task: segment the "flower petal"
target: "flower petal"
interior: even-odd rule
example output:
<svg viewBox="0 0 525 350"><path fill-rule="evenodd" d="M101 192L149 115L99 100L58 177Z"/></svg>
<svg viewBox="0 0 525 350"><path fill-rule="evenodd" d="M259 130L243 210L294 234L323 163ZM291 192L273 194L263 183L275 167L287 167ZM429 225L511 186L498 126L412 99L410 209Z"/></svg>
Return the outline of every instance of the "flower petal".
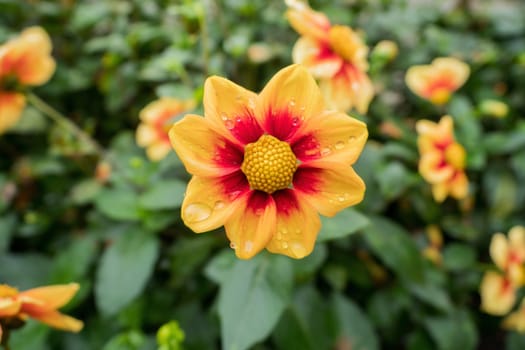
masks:
<svg viewBox="0 0 525 350"><path fill-rule="evenodd" d="M351 165L357 160L366 142L368 135L366 124L341 112L331 111L327 111L308 121L302 131L302 136L292 143L292 149L297 158L303 162L307 162L309 166L322 167L332 167L335 163L340 165L342 164Z"/></svg>
<svg viewBox="0 0 525 350"><path fill-rule="evenodd" d="M236 142L242 145L256 141L263 133L258 121L255 112L257 96L256 94L224 78L213 76L206 80L204 90L204 102L205 118L214 124L223 135L230 136L232 142Z"/></svg>
<svg viewBox="0 0 525 350"><path fill-rule="evenodd" d="M315 38L321 40L325 40L329 29L330 29L330 22L326 16L323 13L312 10L308 5L303 2L295 0L286 0L286 3L289 9L286 14L291 26L300 34L309 37Z"/></svg>
<svg viewBox="0 0 525 350"><path fill-rule="evenodd" d="M15 315L19 312L21 307L21 303L20 300L12 298L4 298L0 297L0 318L6 317L10 317Z"/></svg>
<svg viewBox="0 0 525 350"><path fill-rule="evenodd" d="M492 259L496 265L502 270L506 269L507 262L509 255L509 249L507 240L504 234L501 233L497 233L492 236L489 251Z"/></svg>
<svg viewBox="0 0 525 350"><path fill-rule="evenodd" d="M368 54L368 47L363 42L359 35L348 26L334 25L329 32L329 36L330 44L334 51L348 62L352 64L358 70L364 72L368 69L368 63L366 59Z"/></svg>
<svg viewBox="0 0 525 350"><path fill-rule="evenodd" d="M521 333L525 333L525 299L522 299L519 309L512 313L504 319L502 324L503 328L516 331Z"/></svg>
<svg viewBox="0 0 525 350"><path fill-rule="evenodd" d="M480 288L481 300L481 308L486 312L493 315L505 315L511 309L515 302L516 298L515 291L508 280L498 273L493 271L487 271L485 274L481 282Z"/></svg>
<svg viewBox="0 0 525 350"><path fill-rule="evenodd" d="M289 189L287 189L273 194L277 210L277 221L276 232L266 247L270 252L287 255L293 258L300 259L310 254L314 248L316 239L321 226L319 216L316 211L304 198L300 198L296 192Z"/></svg>
<svg viewBox="0 0 525 350"><path fill-rule="evenodd" d="M82 329L84 325L82 321L61 313L57 311L47 311L49 312L35 313L30 313L31 317L44 323L52 327L63 330L68 331L74 332L78 332Z"/></svg>
<svg viewBox="0 0 525 350"><path fill-rule="evenodd" d="M454 170L449 164L445 163L443 158L443 154L436 152L427 152L422 155L419 162L419 171L423 178L428 182L432 184L442 183L447 181L452 178L454 174Z"/></svg>
<svg viewBox="0 0 525 350"><path fill-rule="evenodd" d="M46 286L44 287L40 287L24 291L18 294L23 303L26 300L36 300L42 309L56 309L61 307L68 303L72 299L79 289L80 287L78 283L70 283L70 284Z"/></svg>
<svg viewBox="0 0 525 350"><path fill-rule="evenodd" d="M6 93L0 92L0 134L4 133L7 130L16 124L20 118L22 112L25 107L26 101L24 95L17 93Z"/></svg>
<svg viewBox="0 0 525 350"><path fill-rule="evenodd" d="M236 254L239 259L247 259L251 258L263 249L268 243L274 234L276 229L276 205L271 195L261 191L252 191L249 195L244 197L242 201L245 206L246 210L236 210L225 225L226 233L231 242Z"/></svg>
<svg viewBox="0 0 525 350"><path fill-rule="evenodd" d="M433 60L432 63L440 73L440 75L452 79L456 90L460 87L465 83L468 78L470 73L470 69L469 65L453 57L441 57Z"/></svg>
<svg viewBox="0 0 525 350"><path fill-rule="evenodd" d="M204 118L194 115L188 115L173 125L169 132L171 143L176 152L184 164L188 172L194 175L201 176L210 176L215 177L231 173L239 169L243 159L243 154L241 149L215 130L210 122Z"/></svg>
<svg viewBox="0 0 525 350"><path fill-rule="evenodd" d="M468 187L469 189L468 181L467 177L463 171L457 171L453 177L449 184L450 188L450 192L453 197L457 199L462 199L466 197L468 193Z"/></svg>
<svg viewBox="0 0 525 350"><path fill-rule="evenodd" d="M346 207L360 203L364 197L365 189L365 185L363 181L351 167L333 167L329 169L324 169L300 166L295 173L293 183L295 189L321 214L329 217L333 216Z"/></svg>
<svg viewBox="0 0 525 350"><path fill-rule="evenodd" d="M152 144L146 148L146 153L149 159L153 161L159 161L166 157L170 152L171 152L172 148L169 142L167 143L163 141L159 141Z"/></svg>
<svg viewBox="0 0 525 350"><path fill-rule="evenodd" d="M214 178L207 178L195 176L189 181L181 210L181 215L185 225L192 229L194 232L199 233L212 230L224 225L229 219L234 211L243 211L241 196L248 193L249 187L242 173L240 171L222 177Z"/></svg>
<svg viewBox="0 0 525 350"><path fill-rule="evenodd" d="M330 49L323 46L324 44L308 37L300 37L294 46L292 52L292 56L293 62L301 64L308 68L308 69L313 76L317 78L332 78L340 69L343 63L342 58L330 51Z"/></svg>
<svg viewBox="0 0 525 350"><path fill-rule="evenodd" d="M283 141L287 141L293 137L304 123L322 113L324 109L324 101L320 91L314 79L302 65L291 65L279 71L266 85L259 96L258 115L262 115L262 126L265 131Z"/></svg>

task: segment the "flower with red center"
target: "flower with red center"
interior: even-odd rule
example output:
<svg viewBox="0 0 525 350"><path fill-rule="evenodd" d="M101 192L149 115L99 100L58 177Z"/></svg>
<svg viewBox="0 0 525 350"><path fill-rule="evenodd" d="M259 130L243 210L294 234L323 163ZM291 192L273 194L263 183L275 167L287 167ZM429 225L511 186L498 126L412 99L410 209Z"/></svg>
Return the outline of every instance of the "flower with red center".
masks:
<svg viewBox="0 0 525 350"><path fill-rule="evenodd" d="M491 240L490 253L492 259L501 272L491 271L487 272L483 278L480 289L482 302L482 309L488 313L496 315L501 315L505 314L511 309L515 302L516 294L516 289L525 284L525 270L523 265L525 262L525 227L519 226L515 226L508 232L508 240L503 233L496 233Z"/></svg>
<svg viewBox="0 0 525 350"><path fill-rule="evenodd" d="M430 101L436 105L441 105L447 103L452 93L459 89L465 83L469 76L470 72L469 66L465 63L453 57L435 58L430 65L419 65L410 67L407 72L405 78L405 82L412 92L421 97Z"/></svg>
<svg viewBox="0 0 525 350"><path fill-rule="evenodd" d="M332 25L324 14L314 11L304 3L296 0L285 1L289 8L287 15L290 24L301 36L293 48L292 57L294 62L305 65L315 78L319 79L321 89L329 106L344 111L354 108L360 113L365 113L374 94L373 86L366 72L368 68L367 56L368 48L357 33L347 26L337 25Z"/></svg>
<svg viewBox="0 0 525 350"><path fill-rule="evenodd" d="M419 171L423 178L432 185L432 191L434 198L437 202L442 202L449 194L458 200L466 197L468 193L468 180L464 171L466 154L464 149L460 144L455 141L453 130L453 119L448 115L441 118L439 123L426 120L421 120L416 123L416 129L419 135L418 140L418 146L421 157L419 163Z"/></svg>
<svg viewBox="0 0 525 350"><path fill-rule="evenodd" d="M263 249L301 259L312 251L321 225L318 213L327 216L333 216L342 209L360 202L364 196L365 184L350 166L356 162L368 136L365 124L341 112L326 110L321 93L312 76L302 66L293 65L279 71L258 95L220 77L207 78L204 90L204 118L189 114L170 129L170 139L175 150L193 177L189 183L181 210L183 222L195 232L204 232L223 226L237 256L244 259L250 258Z"/></svg>
<svg viewBox="0 0 525 350"><path fill-rule="evenodd" d="M171 146L168 134L169 129L172 124L174 118L189 110L194 108L194 102L191 100L184 101L173 98L164 97L150 103L146 107L142 109L139 115L141 122L136 131L136 141L139 146L145 147L148 158L154 161L158 161L164 158L171 150Z"/></svg>
<svg viewBox="0 0 525 350"><path fill-rule="evenodd" d="M7 285L0 285L0 336L2 327L7 327L12 320L25 320L30 317L46 324L52 327L67 331L78 332L83 328L83 323L75 318L60 313L57 309L67 304L73 297L79 289L79 285L74 283L63 285L55 285L36 288L20 292L16 289Z"/></svg>
<svg viewBox="0 0 525 350"><path fill-rule="evenodd" d="M0 134L16 124L25 106L25 96L21 93L17 91L20 87L42 85L50 79L55 70L55 62L50 54L52 48L50 39L47 33L40 27L32 27L25 30L17 37L0 46Z"/></svg>

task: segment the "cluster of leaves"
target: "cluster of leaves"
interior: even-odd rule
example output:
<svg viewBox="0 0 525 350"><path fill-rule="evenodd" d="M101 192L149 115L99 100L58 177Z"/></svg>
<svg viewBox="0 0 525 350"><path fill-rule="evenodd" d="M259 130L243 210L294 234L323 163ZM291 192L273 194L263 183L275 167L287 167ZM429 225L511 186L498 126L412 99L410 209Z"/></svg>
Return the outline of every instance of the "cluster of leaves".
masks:
<svg viewBox="0 0 525 350"><path fill-rule="evenodd" d="M313 255L299 261L264 253L249 261L236 260L222 231L197 236L182 225L179 210L188 176L174 153L159 163L151 163L136 145L133 136L141 107L160 96L201 99L203 80L210 74L219 74L257 92L278 69L290 63L290 50L297 37L284 18L285 4L279 0L264 2L245 0L159 1L101 1L1 0L0 43L29 25L41 25L52 35L57 71L51 82L35 91L103 145L111 165L109 178L94 171L101 156L61 126L50 123L34 108L27 108L17 128L0 139L0 281L23 289L40 285L78 281L82 287L69 312L87 323L81 334L60 334L33 322L11 336L13 349L154 349L157 328L176 319L184 333L184 349L331 349L425 348L448 349L473 349L478 345L519 350L525 346L525 336L500 331L499 320L480 312L478 291L491 234L525 222L525 175L525 6L520 0L492 1L311 1L312 7L327 14L332 21L361 29L369 46L387 38L399 44L401 54L391 62L372 54L370 73L378 93L365 117L371 137L356 167L368 186L364 203L323 222L323 228ZM418 159L414 121L423 118L436 120L445 112L408 92L402 77L410 65L428 63L435 57L453 54L471 64L471 78L445 108L456 120L457 141L466 147L471 197L461 202L434 203L429 187L416 171ZM428 260L420 253L430 244L424 233L429 225L438 225L445 235L440 264ZM511 108L506 119L492 118L480 107L485 99L499 99ZM261 59L253 49L265 52Z"/></svg>

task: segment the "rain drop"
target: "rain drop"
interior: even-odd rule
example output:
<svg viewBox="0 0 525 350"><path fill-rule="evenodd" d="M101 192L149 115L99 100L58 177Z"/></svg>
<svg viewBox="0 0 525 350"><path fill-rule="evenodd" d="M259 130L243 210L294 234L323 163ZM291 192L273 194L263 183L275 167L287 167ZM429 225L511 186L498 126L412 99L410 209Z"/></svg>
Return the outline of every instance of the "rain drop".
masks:
<svg viewBox="0 0 525 350"><path fill-rule="evenodd" d="M216 201L214 207L215 210L219 210L223 208L224 208L225 204L224 202L219 200L220 201Z"/></svg>
<svg viewBox="0 0 525 350"><path fill-rule="evenodd" d="M340 202L344 202L346 199L346 197L342 195L341 195L337 197L337 200Z"/></svg>
<svg viewBox="0 0 525 350"><path fill-rule="evenodd" d="M296 103L294 99L291 99L289 103L290 107L294 107Z"/></svg>
<svg viewBox="0 0 525 350"><path fill-rule="evenodd" d="M321 149L321 155L327 155L331 153L331 149L329 147L325 147Z"/></svg>
<svg viewBox="0 0 525 350"><path fill-rule="evenodd" d="M296 127L297 126L298 126L300 122L299 118L295 117L293 118L292 119L292 126Z"/></svg>
<svg viewBox="0 0 525 350"><path fill-rule="evenodd" d="M230 248L235 250L237 248L235 243L234 242L230 242Z"/></svg>
<svg viewBox="0 0 525 350"><path fill-rule="evenodd" d="M282 242L282 247L283 249L287 249L288 247L288 243L286 242Z"/></svg>
<svg viewBox="0 0 525 350"><path fill-rule="evenodd" d="M339 150L343 149L345 145L344 142L340 141L339 141L335 143L335 148Z"/></svg>
<svg viewBox="0 0 525 350"><path fill-rule="evenodd" d="M246 241L244 245L244 250L249 253L250 252L253 250L253 242L251 241Z"/></svg>
<svg viewBox="0 0 525 350"><path fill-rule="evenodd" d="M225 114L221 114L221 118L223 121L227 121L229 119L227 115Z"/></svg>
<svg viewBox="0 0 525 350"><path fill-rule="evenodd" d="M236 120L237 123L240 123L242 121L241 117L237 117Z"/></svg>
<svg viewBox="0 0 525 350"><path fill-rule="evenodd" d="M208 205L201 203L193 203L188 205L184 208L184 212L185 220L189 223L198 223L203 221L207 219L211 216L212 210Z"/></svg>
<svg viewBox="0 0 525 350"><path fill-rule="evenodd" d="M225 123L226 128L230 130L234 128L234 124L233 121L229 120L231 119L226 119L228 120L225 120L224 125Z"/></svg>
<svg viewBox="0 0 525 350"><path fill-rule="evenodd" d="M263 208L259 208L255 210L255 215L260 216L263 214L264 214L264 210Z"/></svg>
<svg viewBox="0 0 525 350"><path fill-rule="evenodd" d="M350 136L349 138L349 142L354 142L356 139L356 137L354 136Z"/></svg>
<svg viewBox="0 0 525 350"><path fill-rule="evenodd" d="M290 247L293 254L296 258L301 258L307 255L307 251L305 247L300 243L299 242L295 242L291 244L291 247Z"/></svg>
<svg viewBox="0 0 525 350"><path fill-rule="evenodd" d="M253 98L250 98L248 101L248 107L253 110L254 110L256 106L255 101Z"/></svg>

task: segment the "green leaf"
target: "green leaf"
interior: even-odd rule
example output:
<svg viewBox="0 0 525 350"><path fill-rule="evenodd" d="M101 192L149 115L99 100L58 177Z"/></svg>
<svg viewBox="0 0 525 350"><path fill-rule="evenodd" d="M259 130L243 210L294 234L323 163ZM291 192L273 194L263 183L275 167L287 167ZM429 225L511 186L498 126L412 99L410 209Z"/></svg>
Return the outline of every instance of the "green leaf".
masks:
<svg viewBox="0 0 525 350"><path fill-rule="evenodd" d="M332 310L335 315L336 323L339 327L337 339L338 344L347 344L353 350L370 350L379 349L379 344L377 335L369 319L359 308L354 302L340 294L335 294L332 299Z"/></svg>
<svg viewBox="0 0 525 350"><path fill-rule="evenodd" d="M476 326L472 319L465 310L457 310L453 313L446 316L434 317L430 317L425 320L424 325L427 330L436 344L438 350L472 349L476 348L478 337Z"/></svg>
<svg viewBox="0 0 525 350"><path fill-rule="evenodd" d="M61 251L54 259L51 274L51 282L57 284L80 280L86 273L97 252L97 243L93 236L86 235L82 237L73 239L64 250ZM74 260L74 264L70 263Z"/></svg>
<svg viewBox="0 0 525 350"><path fill-rule="evenodd" d="M92 202L97 195L103 188L103 187L99 182L94 179L87 179L77 183L71 190L70 195L72 200L74 204L81 205L86 204Z"/></svg>
<svg viewBox="0 0 525 350"><path fill-rule="evenodd" d="M476 253L474 249L469 245L456 243L453 243L446 246L443 251L443 264L446 269L452 271L459 271L468 269L473 267L476 262Z"/></svg>
<svg viewBox="0 0 525 350"><path fill-rule="evenodd" d="M0 254L6 252L9 247L11 238L13 235L17 222L16 216L13 214L8 214L0 217Z"/></svg>
<svg viewBox="0 0 525 350"><path fill-rule="evenodd" d="M51 330L49 326L43 324L35 321L30 320L23 328L16 331L12 333L9 344L12 349L21 350L47 350L51 348L48 345L47 337Z"/></svg>
<svg viewBox="0 0 525 350"><path fill-rule="evenodd" d="M402 279L418 282L422 280L423 276L423 269L422 271L423 261L422 256L414 242L410 237L409 233L400 226L390 220L377 216L370 219L371 224L364 228L363 232L363 236L366 240L375 254Z"/></svg>
<svg viewBox="0 0 525 350"><path fill-rule="evenodd" d="M506 154L518 151L525 147L525 127L520 127L521 130L517 130L509 132L496 132L490 133L485 136L483 140L483 146L487 151L487 153L497 155Z"/></svg>
<svg viewBox="0 0 525 350"><path fill-rule="evenodd" d="M49 283L49 278L51 263L50 259L42 254L36 254L29 253L25 254L10 254L0 255L0 284L5 282L21 290L33 288L39 285L44 285Z"/></svg>
<svg viewBox="0 0 525 350"><path fill-rule="evenodd" d="M98 268L96 277L95 296L98 309L105 315L112 315L116 313L130 302L142 292L151 274L159 252L159 243L156 237L147 232L143 232L136 230L125 233L122 235L106 249L102 257Z"/></svg>
<svg viewBox="0 0 525 350"><path fill-rule="evenodd" d="M381 193L388 199L392 199L398 197L410 184L414 178L411 178L410 174L402 163L397 161L387 162L378 172L377 177Z"/></svg>
<svg viewBox="0 0 525 350"><path fill-rule="evenodd" d="M266 338L277 323L288 303L292 291L293 271L289 259L281 256L262 253L248 261L237 260L227 276L222 282L218 300L218 309L221 322L222 348L226 350L243 350Z"/></svg>
<svg viewBox="0 0 525 350"><path fill-rule="evenodd" d="M316 241L321 242L340 238L354 233L370 224L368 218L351 207L340 212L334 217L331 218L321 217L322 228Z"/></svg>
<svg viewBox="0 0 525 350"><path fill-rule="evenodd" d="M140 216L140 209L137 194L132 189L120 188L113 189L108 189L101 192L95 201L96 208L111 219L117 220L134 221L139 220Z"/></svg>
<svg viewBox="0 0 525 350"><path fill-rule="evenodd" d="M21 134L35 133L42 132L46 129L47 121L45 117L36 109L32 107L26 107L23 112L20 119L14 127L10 129L10 132Z"/></svg>
<svg viewBox="0 0 525 350"><path fill-rule="evenodd" d="M317 244L311 254L302 259L298 260L292 260L291 263L294 270L295 280L302 281L312 277L324 262L326 259L328 252L325 244Z"/></svg>
<svg viewBox="0 0 525 350"><path fill-rule="evenodd" d="M232 249L222 249L219 253L215 255L207 265L204 270L205 275L211 280L218 284L222 284L228 277L230 272L236 264L237 259Z"/></svg>
<svg viewBox="0 0 525 350"><path fill-rule="evenodd" d="M157 210L177 208L181 206L186 188L186 183L180 180L163 180L153 183L155 184L139 197L140 204L143 208L151 210Z"/></svg>

